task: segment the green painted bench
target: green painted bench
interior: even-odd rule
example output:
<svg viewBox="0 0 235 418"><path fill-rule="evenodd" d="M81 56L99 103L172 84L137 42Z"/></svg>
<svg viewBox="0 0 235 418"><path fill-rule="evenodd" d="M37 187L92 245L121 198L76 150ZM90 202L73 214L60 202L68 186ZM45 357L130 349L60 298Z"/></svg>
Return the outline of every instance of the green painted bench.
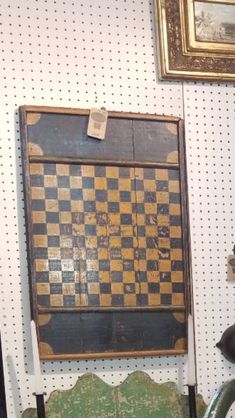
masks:
<svg viewBox="0 0 235 418"><path fill-rule="evenodd" d="M116 387L112 387L93 374L86 374L79 378L73 388L66 391L54 391L46 404L46 417L49 418L189 418L188 411L187 396L181 395L178 391L175 383L170 383L156 384L146 373L140 372L134 372L128 376L126 380L120 385ZM198 418L203 418L206 407L200 395L197 399ZM28 409L23 414L23 418L37 418L36 409Z"/></svg>

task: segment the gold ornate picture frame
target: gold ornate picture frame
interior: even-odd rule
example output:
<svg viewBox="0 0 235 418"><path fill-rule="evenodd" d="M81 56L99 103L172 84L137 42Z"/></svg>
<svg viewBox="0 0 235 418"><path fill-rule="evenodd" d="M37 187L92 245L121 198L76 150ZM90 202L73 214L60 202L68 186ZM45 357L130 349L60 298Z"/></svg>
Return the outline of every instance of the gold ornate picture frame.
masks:
<svg viewBox="0 0 235 418"><path fill-rule="evenodd" d="M225 1L217 0L155 0L156 24L158 31L160 50L160 74L161 78L175 78L235 81L235 0L229 0Z"/></svg>

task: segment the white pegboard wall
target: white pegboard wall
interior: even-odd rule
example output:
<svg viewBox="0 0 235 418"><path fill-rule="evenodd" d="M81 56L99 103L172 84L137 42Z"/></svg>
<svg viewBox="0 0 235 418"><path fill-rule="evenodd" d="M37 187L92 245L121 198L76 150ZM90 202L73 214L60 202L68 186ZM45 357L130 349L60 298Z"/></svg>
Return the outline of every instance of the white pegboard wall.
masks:
<svg viewBox="0 0 235 418"><path fill-rule="evenodd" d="M8 417L19 418L22 409L34 405L32 365L29 319L29 305L22 184L18 107L23 104L61 106L87 108L94 106L104 106L109 110L127 111L185 116L187 148L192 245L199 388L207 401L217 387L225 380L234 374L234 367L224 360L214 346L224 329L234 321L234 285L226 283L226 257L234 241L234 195L231 183L234 176L235 146L231 138L234 127L234 85L212 83L184 83L184 92L181 82L157 82L154 39L152 1L130 0L98 0L94 1L50 0L0 0L0 77L2 81L0 92L1 114L0 139L1 206L0 216L2 244L0 248L1 260L0 280L1 288L1 329L5 368L8 412ZM176 380L183 391L185 380L185 357L174 357L52 362L43 362L43 372L45 387L48 394L55 388L67 388L73 385L79 373L94 372L111 384L118 384L132 371L138 369L147 371L156 381Z"/></svg>
<svg viewBox="0 0 235 418"><path fill-rule="evenodd" d="M184 87L185 111L185 119L187 130L188 173L193 263L194 295L194 305L196 326L197 362L199 389L206 398L210 398L215 389L224 381L234 377L235 367L224 359L215 347L225 329L234 323L235 293L234 283L227 283L226 278L226 266L227 256L232 250L234 242L234 208L235 200L233 190L234 176L235 146L232 134L235 127L235 113L234 86L223 84L187 83Z"/></svg>

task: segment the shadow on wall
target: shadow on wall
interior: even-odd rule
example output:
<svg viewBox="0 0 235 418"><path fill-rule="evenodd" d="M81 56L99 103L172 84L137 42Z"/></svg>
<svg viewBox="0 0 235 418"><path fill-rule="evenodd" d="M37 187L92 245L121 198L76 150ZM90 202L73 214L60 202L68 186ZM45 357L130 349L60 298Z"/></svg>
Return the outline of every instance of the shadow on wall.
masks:
<svg viewBox="0 0 235 418"><path fill-rule="evenodd" d="M21 388L20 388L15 369L15 367L13 359L9 354L7 357L7 364L10 382L11 382L12 400L15 415L13 416L18 417L22 416L21 415L22 400L21 395ZM0 415L1 418L5 418L3 415L3 417ZM7 418L7 414L6 417Z"/></svg>
<svg viewBox="0 0 235 418"><path fill-rule="evenodd" d="M7 418L6 407L5 389L4 380L3 365L2 356L1 339L1 335L0 338L0 417L3 418Z"/></svg>

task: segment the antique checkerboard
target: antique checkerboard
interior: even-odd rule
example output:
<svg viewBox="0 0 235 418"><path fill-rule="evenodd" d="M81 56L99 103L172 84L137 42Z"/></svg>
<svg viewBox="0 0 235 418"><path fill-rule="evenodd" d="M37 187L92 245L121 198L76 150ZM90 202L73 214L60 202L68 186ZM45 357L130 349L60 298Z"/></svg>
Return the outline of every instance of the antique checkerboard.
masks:
<svg viewBox="0 0 235 418"><path fill-rule="evenodd" d="M31 286L33 294L33 311L39 326L40 349L42 358L54 358L79 357L100 354L104 355L170 353L185 352L185 314L188 273L188 256L185 232L187 225L184 221L186 210L183 178L184 170L180 164L182 157L179 152L180 145L175 126L180 122L169 119L164 122L154 118L144 121L130 115L122 120L112 117L106 145L95 140L86 137L84 130L88 118L83 113L63 114L23 107L21 114L26 131L24 138L25 181L27 207L30 273ZM127 159L121 155L123 137L127 142L123 145ZM70 347L65 344L61 335L70 340ZM75 328L80 340L74 340ZM149 149L154 138L153 153ZM155 338L151 333L162 334ZM153 343L146 340L149 335ZM133 125L126 124L130 119ZM108 332L105 338L100 335Z"/></svg>
<svg viewBox="0 0 235 418"><path fill-rule="evenodd" d="M182 239L180 197L178 171L164 169L103 166L33 163L30 167L30 178L32 202L32 217L37 294L39 306L52 307L74 306L79 307L116 307L174 305L184 305L184 297Z"/></svg>

